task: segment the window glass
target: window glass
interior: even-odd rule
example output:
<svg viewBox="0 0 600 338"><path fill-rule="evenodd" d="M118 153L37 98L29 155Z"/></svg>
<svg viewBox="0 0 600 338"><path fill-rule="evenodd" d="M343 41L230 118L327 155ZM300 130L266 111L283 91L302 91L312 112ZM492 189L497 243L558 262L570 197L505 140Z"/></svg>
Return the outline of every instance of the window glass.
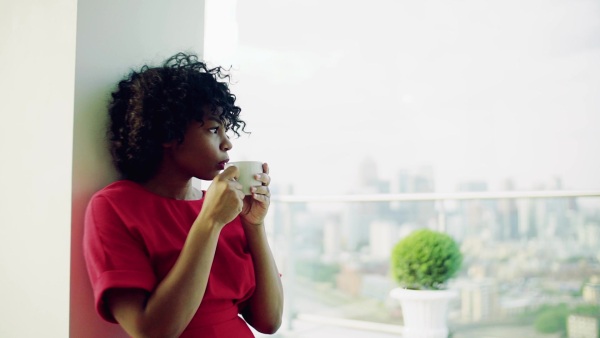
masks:
<svg viewBox="0 0 600 338"><path fill-rule="evenodd" d="M394 286L388 270L391 246L416 228L440 228L459 241L466 261L451 286L462 292L449 310L450 326L456 337L509 336L534 338L547 332L566 332L566 325L548 329L552 321L565 324L569 315L584 312L577 307L596 301L600 283L600 198L530 198L457 200L455 196L443 201L319 202L318 196L365 194L481 193L497 191L562 190L600 190L600 88L600 2L588 0L515 1L437 0L415 1L261 0L237 2L235 9L235 51L231 60L236 92L251 134L235 141L231 159L265 160L271 165L274 195L314 196L295 203L275 198L271 213L273 246L284 272L288 306L296 313L401 325L400 307L388 295ZM585 323L585 318L569 317L572 323Z"/></svg>

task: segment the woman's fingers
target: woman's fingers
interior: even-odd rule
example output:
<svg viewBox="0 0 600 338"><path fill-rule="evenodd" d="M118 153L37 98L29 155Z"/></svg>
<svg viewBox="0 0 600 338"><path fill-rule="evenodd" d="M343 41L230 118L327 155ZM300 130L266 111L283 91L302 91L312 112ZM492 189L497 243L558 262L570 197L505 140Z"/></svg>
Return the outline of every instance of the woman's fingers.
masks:
<svg viewBox="0 0 600 338"><path fill-rule="evenodd" d="M263 186L267 186L269 185L271 180L270 176L266 173L261 173L263 174L256 174L254 177L256 180L261 182Z"/></svg>
<svg viewBox="0 0 600 338"><path fill-rule="evenodd" d="M270 197L270 190L268 186L266 185L262 185L264 186L257 186L251 187L250 191L255 194Z"/></svg>

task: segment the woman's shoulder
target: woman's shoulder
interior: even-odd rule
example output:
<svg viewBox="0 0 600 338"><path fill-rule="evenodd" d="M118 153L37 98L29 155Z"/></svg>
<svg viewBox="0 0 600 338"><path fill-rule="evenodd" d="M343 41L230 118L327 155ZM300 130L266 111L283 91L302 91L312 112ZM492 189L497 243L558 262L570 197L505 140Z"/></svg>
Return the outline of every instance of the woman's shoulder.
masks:
<svg viewBox="0 0 600 338"><path fill-rule="evenodd" d="M98 197L100 196L108 198L120 197L130 195L137 195L143 193L143 188L139 184L132 181L126 180L118 180L107 185L95 193L93 197Z"/></svg>
<svg viewBox="0 0 600 338"><path fill-rule="evenodd" d="M145 199L145 190L137 183L127 180L119 180L109 184L95 193L91 198L90 202L93 203L99 200L105 200L122 205Z"/></svg>
<svg viewBox="0 0 600 338"><path fill-rule="evenodd" d="M152 199L139 184L132 181L124 180L118 180L107 185L91 196L87 207L89 211L98 214L118 214L122 216L132 214L139 214L140 210L148 210L152 204Z"/></svg>
<svg viewBox="0 0 600 338"><path fill-rule="evenodd" d="M194 188L194 194L195 198L190 200L178 200L164 197L156 194L148 190L138 183L128 180L119 180L109 184L95 193L92 197L92 201L96 199L104 199L122 204L138 204L151 203L155 205L181 205L203 201L205 191Z"/></svg>

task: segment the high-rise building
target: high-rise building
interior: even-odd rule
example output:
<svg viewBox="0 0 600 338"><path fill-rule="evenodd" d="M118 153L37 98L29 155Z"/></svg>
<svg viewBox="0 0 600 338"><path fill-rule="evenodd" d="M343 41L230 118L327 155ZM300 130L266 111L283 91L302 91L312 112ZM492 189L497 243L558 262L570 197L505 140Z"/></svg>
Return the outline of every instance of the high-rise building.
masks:
<svg viewBox="0 0 600 338"><path fill-rule="evenodd" d="M493 214L493 205L494 201L474 200L459 201L459 208L463 216L464 228L465 237L485 237L486 239L492 236L493 231L492 226L496 221L495 219L491 219ZM488 190L488 184L483 181L467 181L459 183L458 190L462 192L483 192Z"/></svg>
<svg viewBox="0 0 600 338"><path fill-rule="evenodd" d="M549 240L561 238L566 238L576 236L576 231L575 227L571 226L568 215L570 210L577 210L577 204L575 199L571 198L544 198L533 202L536 231L537 236L544 240ZM563 190L562 178L555 177L550 183L535 186L534 190Z"/></svg>
<svg viewBox="0 0 600 338"><path fill-rule="evenodd" d="M497 282L491 279L480 279L462 283L459 286L460 290L461 310L461 320L467 323L478 322L492 319L500 313L499 298L499 292Z"/></svg>
<svg viewBox="0 0 600 338"><path fill-rule="evenodd" d="M582 292L582 296L583 300L587 303L594 304L600 306L600 276L593 276L590 281L584 284Z"/></svg>
<svg viewBox="0 0 600 338"><path fill-rule="evenodd" d="M593 317L589 316L577 315L569 315L567 319L567 338L598 338L599 326L598 318Z"/></svg>
<svg viewBox="0 0 600 338"><path fill-rule="evenodd" d="M533 202L529 199L520 199L516 201L518 212L518 229L520 238L525 239L531 239L537 237L537 228L535 225L535 216L533 208Z"/></svg>
<svg viewBox="0 0 600 338"><path fill-rule="evenodd" d="M586 222L583 219L583 215L580 215L581 219L581 223L582 223L578 229L578 235L579 241L582 247L586 247L592 249L592 250L596 248L600 247L600 224L592 221Z"/></svg>
<svg viewBox="0 0 600 338"><path fill-rule="evenodd" d="M392 186L392 193L431 193L435 191L435 187L434 172L432 166L422 166L413 171L406 169L400 170L393 181ZM415 223L423 226L427 226L433 222L437 222L435 206L435 202L431 201L420 201L418 202L396 202L392 204L392 209L395 216L394 219L399 223Z"/></svg>
<svg viewBox="0 0 600 338"><path fill-rule="evenodd" d="M367 157L359 164L358 185L359 193L364 194L381 194L390 193L390 182L379 178L377 163L372 158ZM353 206L359 208L363 214L371 215L379 219L382 218L388 218L390 215L390 202L376 202L374 203L364 203Z"/></svg>
<svg viewBox="0 0 600 338"><path fill-rule="evenodd" d="M345 251L355 252L368 245L369 231L369 225L374 219L378 218L376 210L369 207L374 203L346 203L341 215L341 233L343 249Z"/></svg>
<svg viewBox="0 0 600 338"><path fill-rule="evenodd" d="M393 247L399 239L399 226L395 223L383 220L377 220L370 223L369 243L370 251L373 258L383 260L389 259Z"/></svg>
<svg viewBox="0 0 600 338"><path fill-rule="evenodd" d="M342 241L341 226L339 217L333 216L326 219L323 225L323 258L326 260L333 261L337 260L342 251Z"/></svg>
<svg viewBox="0 0 600 338"><path fill-rule="evenodd" d="M513 199L497 200L497 221L496 226L498 227L495 232L495 238L502 240L515 240L520 237L519 224L519 214L517 206L517 202ZM513 180L506 180L501 189L507 191L512 191L516 188Z"/></svg>

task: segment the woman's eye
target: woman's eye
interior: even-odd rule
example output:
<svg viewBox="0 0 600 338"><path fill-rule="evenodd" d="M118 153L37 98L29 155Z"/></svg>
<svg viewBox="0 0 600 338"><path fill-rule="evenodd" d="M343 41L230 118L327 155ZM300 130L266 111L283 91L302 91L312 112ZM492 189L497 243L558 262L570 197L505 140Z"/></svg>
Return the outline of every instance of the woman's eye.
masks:
<svg viewBox="0 0 600 338"><path fill-rule="evenodd" d="M218 134L219 127L214 127L209 129L211 133L216 134Z"/></svg>

